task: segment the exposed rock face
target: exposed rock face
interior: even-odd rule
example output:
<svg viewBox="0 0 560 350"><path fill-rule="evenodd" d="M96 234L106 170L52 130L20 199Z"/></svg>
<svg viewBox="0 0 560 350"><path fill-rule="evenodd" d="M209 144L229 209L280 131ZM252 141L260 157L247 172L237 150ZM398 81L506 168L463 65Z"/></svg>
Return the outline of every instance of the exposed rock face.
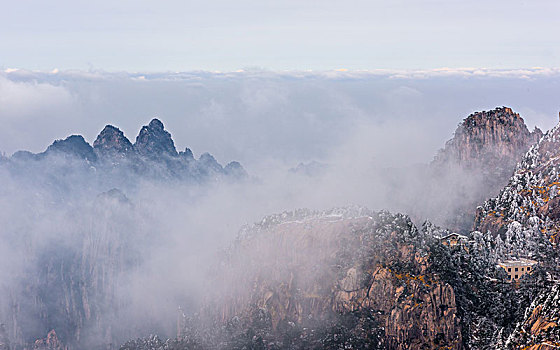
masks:
<svg viewBox="0 0 560 350"><path fill-rule="evenodd" d="M477 209L475 224L475 229L483 232L490 231L495 235L499 233L504 234L511 223L517 222L524 226L534 226L549 237L551 241L556 243L559 241L560 221L560 124L548 131L544 137L525 154L507 185L496 198L490 199Z"/></svg>
<svg viewBox="0 0 560 350"><path fill-rule="evenodd" d="M170 133L165 130L162 122L157 119L153 119L148 125L142 127L134 145L134 149L141 155L150 158L156 158L164 156L175 157L178 155Z"/></svg>
<svg viewBox="0 0 560 350"><path fill-rule="evenodd" d="M515 330L509 338L506 344L507 348L514 349L541 350L548 350L557 349L560 342L560 286L556 285L551 288L547 293L543 293L537 297L526 311L524 319L516 325Z"/></svg>
<svg viewBox="0 0 560 350"><path fill-rule="evenodd" d="M51 153L54 153L74 156L80 159L84 159L92 162L97 160L97 157L93 149L84 139L81 135L72 135L67 138L63 140L57 140L51 145L47 149L45 153L47 155Z"/></svg>
<svg viewBox="0 0 560 350"><path fill-rule="evenodd" d="M446 220L438 223L457 231L466 232L472 228L476 206L485 200L495 195L506 185L508 178L512 175L516 164L527 150L542 137L542 131L536 127L531 133L521 117L506 106L489 111L477 112L467 117L458 127L453 137L437 155L431 165L432 172L431 177L437 183L444 187L453 200L453 205L442 205L442 211L450 210ZM447 196L442 192L435 197ZM433 189L433 193L438 193L439 189Z"/></svg>
<svg viewBox="0 0 560 350"><path fill-rule="evenodd" d="M59 340L55 331L51 330L47 335L47 337L43 339L36 340L33 346L33 350L67 350L68 348L62 345L62 344Z"/></svg>
<svg viewBox="0 0 560 350"><path fill-rule="evenodd" d="M460 165L467 168L478 168L492 176L509 177L516 164L531 145L537 142L543 135L542 131L536 127L533 133L529 131L523 120L518 113L514 113L511 108L502 107L489 111L477 112L470 115L459 125L453 138L447 142L444 148L439 152L434 161L434 165Z"/></svg>
<svg viewBox="0 0 560 350"><path fill-rule="evenodd" d="M245 230L216 273L213 289L227 292L217 296L213 295L203 314L228 324L233 322L255 330L264 343L276 344L277 348L295 348L316 347L334 349L346 346L350 348L423 349L427 347L463 348L453 288L427 272L427 253L421 246L423 236L405 216L371 212L363 209L324 212L298 211L265 218L261 223ZM227 349L242 345L231 340L220 344L207 343L206 346Z"/></svg>
<svg viewBox="0 0 560 350"><path fill-rule="evenodd" d="M187 162L191 162L195 160L194 157L192 150L188 148L186 148L185 151L179 152L179 156Z"/></svg>
<svg viewBox="0 0 560 350"><path fill-rule="evenodd" d="M107 125L101 132L97 137L93 144L93 147L95 151L104 155L119 156L125 156L133 150L133 146L131 142L125 137L123 132L119 129L111 125Z"/></svg>

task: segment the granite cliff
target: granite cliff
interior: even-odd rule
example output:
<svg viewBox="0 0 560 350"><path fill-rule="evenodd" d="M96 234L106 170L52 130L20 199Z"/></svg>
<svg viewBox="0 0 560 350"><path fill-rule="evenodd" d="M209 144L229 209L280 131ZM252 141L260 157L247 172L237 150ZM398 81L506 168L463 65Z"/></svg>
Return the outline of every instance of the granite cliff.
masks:
<svg viewBox="0 0 560 350"><path fill-rule="evenodd" d="M515 167L527 150L543 136L542 130L536 128L530 133L521 116L507 107L502 107L489 111L475 112L463 120L459 125L453 136L438 153L430 165L429 177L444 188L432 189L440 197L446 194L437 192L441 189L446 190L455 202L450 205L440 205L443 218L439 224L460 232L467 232L473 227L474 215L477 205L497 194L505 186Z"/></svg>
<svg viewBox="0 0 560 350"><path fill-rule="evenodd" d="M516 164L527 150L543 136L542 130L536 128L530 132L521 116L508 107L502 107L489 111L475 112L464 119L455 132L453 138L448 141L443 149L438 152L432 164L436 166L448 166L459 165L466 168L473 168L482 170L487 176L505 178L509 178Z"/></svg>

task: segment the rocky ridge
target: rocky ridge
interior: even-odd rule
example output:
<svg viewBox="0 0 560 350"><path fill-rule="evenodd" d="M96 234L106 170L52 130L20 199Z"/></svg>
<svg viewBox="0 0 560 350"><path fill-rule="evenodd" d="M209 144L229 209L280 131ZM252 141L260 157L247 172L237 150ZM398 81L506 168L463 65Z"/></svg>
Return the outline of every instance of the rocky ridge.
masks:
<svg viewBox="0 0 560 350"><path fill-rule="evenodd" d="M157 119L153 119L147 126L143 126L137 137L133 148L142 156L150 158L159 158L163 156L174 157L178 156L175 146L170 133L165 130L162 122Z"/></svg>
<svg viewBox="0 0 560 350"><path fill-rule="evenodd" d="M416 228L406 216L384 212L376 213L363 208L342 208L324 212L302 210L266 217L260 223L242 230L238 240L225 254L219 268L211 272L217 276L212 280L213 290L228 292L210 296L198 319L186 319L178 341L196 344L202 348L228 349L246 347L269 349L323 348L422 349L428 345L433 347L446 346L450 349L462 349L462 336L453 289L436 275L429 272L428 251L424 248L428 237ZM218 327L200 327L217 323L226 325L224 332ZM120 349L136 349L130 342Z"/></svg>
<svg viewBox="0 0 560 350"><path fill-rule="evenodd" d="M93 144L94 151L101 157L108 153L111 156L116 156L118 155L124 157L128 156L129 153L133 151L133 146L129 140L125 137L123 132L116 127L111 125L106 125L97 137Z"/></svg>
<svg viewBox="0 0 560 350"><path fill-rule="evenodd" d="M248 175L239 162L231 162L224 167L215 160L213 156L207 153L202 154L198 160L194 158L191 150L186 148L184 152L177 152L171 134L165 130L163 123L157 119L152 119L149 124L142 127L134 144L129 141L121 130L114 126L106 125L97 137L92 146L80 135L72 135L65 139L55 141L43 153L35 154L25 151L18 151L11 157L0 163L20 169L26 166L38 167L37 162L41 162L49 164L48 171L56 171L56 167L70 167L74 170L81 167L93 177L102 182L105 188L118 187L123 183L118 178L143 178L147 177L153 180L184 180L197 183L217 180L230 177L236 180L247 179ZM61 156L66 162L57 161Z"/></svg>
<svg viewBox="0 0 560 350"><path fill-rule="evenodd" d="M97 137L92 146L81 136L73 135L63 140L57 140L42 153L16 152L13 156L0 158L0 171L7 185L2 192L5 198L26 200L25 209L27 222L15 223L3 229L2 238L14 246L25 245L25 255L21 259L27 268L11 284L1 284L0 315L5 325L5 339L0 331L0 348L9 342L15 349L63 349L104 348L121 340L132 331L117 321L129 304L122 291L127 289L121 278L135 272L141 264L146 247L139 248L140 243L149 245L151 223L146 213L140 214L124 192L134 195L137 185L148 181L152 184L197 186L204 190L204 185L224 181L244 181L249 177L239 162L231 162L224 168L207 152L196 160L188 147L184 152L177 152L171 137L159 120L154 119L140 131L136 143L132 144L118 127L107 125ZM53 345L52 336L40 344L34 340L41 339L53 329L60 346ZM59 227L57 220L65 222L67 227ZM44 218L53 213L58 219ZM62 232L50 235L49 229ZM32 193L25 192L26 187L32 189ZM40 225L46 221L50 225Z"/></svg>
<svg viewBox="0 0 560 350"><path fill-rule="evenodd" d="M121 279L124 273L136 269L141 262L137 240L145 239L145 223L123 193L115 189L98 196L94 202L75 208L84 222L80 222L84 226L72 225L74 233L63 241L57 240L47 242L45 247L31 245L28 249L30 267L25 275L7 291L9 298L0 300L0 314L6 323L7 335L15 349L60 350L92 348L105 348L117 338L120 331L114 320L118 318L119 312L126 304L126 300L116 292L124 286ZM78 216L71 212L64 215Z"/></svg>

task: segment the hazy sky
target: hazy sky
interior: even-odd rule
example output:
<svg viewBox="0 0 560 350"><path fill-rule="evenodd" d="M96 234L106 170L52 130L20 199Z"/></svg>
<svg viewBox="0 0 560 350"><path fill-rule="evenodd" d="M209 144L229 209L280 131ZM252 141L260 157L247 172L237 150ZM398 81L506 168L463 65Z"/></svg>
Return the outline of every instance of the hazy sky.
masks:
<svg viewBox="0 0 560 350"><path fill-rule="evenodd" d="M560 59L560 37L558 33L560 2L556 0L521 1L517 0L406 0L379 1L371 0L322 1L296 0L271 1L265 0L216 0L194 1L103 0L91 1L69 0L0 0L0 69L17 68L48 70L55 69L89 69L140 71L234 70L246 67L263 67L269 69L347 69L466 67L510 68L519 67L557 67Z"/></svg>

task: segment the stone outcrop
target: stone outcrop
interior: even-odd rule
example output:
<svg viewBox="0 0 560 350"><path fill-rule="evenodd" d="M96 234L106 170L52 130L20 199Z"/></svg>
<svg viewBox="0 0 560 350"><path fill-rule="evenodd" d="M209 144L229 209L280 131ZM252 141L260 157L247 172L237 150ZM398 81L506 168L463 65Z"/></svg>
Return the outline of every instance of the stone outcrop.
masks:
<svg viewBox="0 0 560 350"><path fill-rule="evenodd" d="M433 162L434 165L458 165L468 168L477 168L493 176L510 176L516 164L527 150L543 136L542 130L536 128L531 133L525 124L523 119L518 113L514 113L511 108L503 107L489 111L475 112L464 119L455 132L454 136L437 155Z"/></svg>
<svg viewBox="0 0 560 350"><path fill-rule="evenodd" d="M94 150L102 155L119 156L127 156L133 150L133 146L131 142L125 137L123 132L119 129L111 125L107 125L101 132L97 137L93 144Z"/></svg>
<svg viewBox="0 0 560 350"><path fill-rule="evenodd" d="M59 340L55 331L56 330L52 330L47 334L47 338L41 339L36 340L33 346L33 350L68 350L68 348L63 345Z"/></svg>
<svg viewBox="0 0 560 350"><path fill-rule="evenodd" d="M40 162L45 162L48 174L44 171L26 171L30 174L36 173L36 176L50 176L65 187L72 186L63 183L62 178L72 178L67 174L78 175L85 172L96 179L91 179L106 185L104 189L131 184L137 179L144 178L163 180L176 180L200 183L219 180L226 178L234 181L248 179L247 174L239 162L231 162L224 168L210 153L204 153L196 160L189 148L177 153L171 134L165 130L163 123L157 119L152 119L149 124L142 127L133 145L119 128L107 124L97 137L92 146L80 135L73 135L63 140L57 140L42 153L36 154L25 151L17 151L9 158L0 157L0 164L9 167L15 167L19 171L29 168L41 168Z"/></svg>
<svg viewBox="0 0 560 350"><path fill-rule="evenodd" d="M63 140L57 140L51 145L47 149L44 155L55 154L72 156L92 162L96 161L97 157L93 149L89 143L87 143L81 135L72 135Z"/></svg>
<svg viewBox="0 0 560 350"><path fill-rule="evenodd" d="M134 145L134 149L142 156L150 158L158 158L163 156L176 157L178 154L170 133L165 130L162 122L157 119L152 119L148 125L142 127Z"/></svg>
<svg viewBox="0 0 560 350"><path fill-rule="evenodd" d="M366 210L348 211L320 213L299 211L265 218L261 223L244 231L238 242L227 255L213 284L215 290L228 292L221 295L213 295L204 313L225 323L238 318L244 323L264 322L269 333L263 336L280 342L288 327L304 329L324 336L320 340L306 333L309 344L320 344L326 348L346 345L355 348L418 349L442 347L453 349L462 349L461 329L453 289L434 275L428 273L427 253L421 246L422 236L406 216L370 212ZM321 334L323 328L333 324L342 326L344 330L331 329ZM280 347L303 346L295 340L288 344L286 339Z"/></svg>
<svg viewBox="0 0 560 350"><path fill-rule="evenodd" d="M444 220L437 220L437 216L431 217L441 225L448 227L453 230L465 233L473 227L476 206L495 195L504 187L515 169L516 163L520 161L523 154L542 137L542 131L537 128L530 132L519 114L513 112L511 108L502 107L489 111L477 112L470 115L459 125L452 139L448 141L443 149L439 151L431 164L430 178L435 184L436 188L431 190L442 203L441 208ZM453 198L452 203L446 203L446 196Z"/></svg>
<svg viewBox="0 0 560 350"><path fill-rule="evenodd" d="M123 306L125 300L116 292L123 287L121 278L125 272L130 272L140 264L137 255L137 246L130 236L133 232L137 236L142 228L134 224L135 213L130 202L122 192L114 189L98 196L92 204L81 208L80 216L86 225L74 228L77 232L65 242L45 242L45 247L41 249L35 246L30 246L27 253L35 257L25 276L21 276L20 283L30 288L23 293L18 292L17 286L11 285L9 307L1 309L3 319L10 320L6 327L10 335L11 343L17 345L16 349L59 350L97 348L113 343L118 335L114 320L119 315L117 306ZM34 341L38 334L44 334L50 330L47 337ZM2 339L0 331L0 344Z"/></svg>

